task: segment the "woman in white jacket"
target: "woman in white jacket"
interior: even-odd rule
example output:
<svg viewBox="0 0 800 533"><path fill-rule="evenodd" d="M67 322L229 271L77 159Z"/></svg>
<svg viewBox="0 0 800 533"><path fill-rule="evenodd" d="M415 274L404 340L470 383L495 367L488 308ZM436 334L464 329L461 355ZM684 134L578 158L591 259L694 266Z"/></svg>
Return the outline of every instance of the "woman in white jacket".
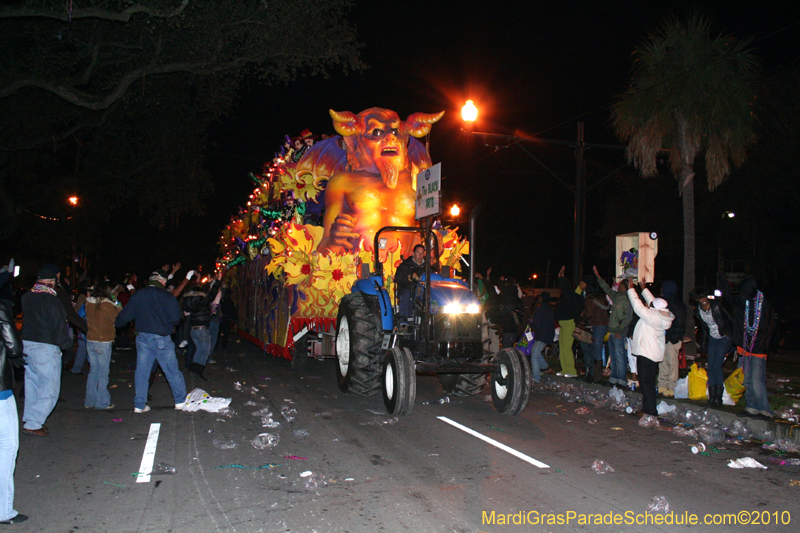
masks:
<svg viewBox="0 0 800 533"><path fill-rule="evenodd" d="M674 316L667 308L667 302L660 298L654 298L650 291L645 288L644 282L640 282L645 303L642 302L634 288L630 288L627 292L633 311L639 318L634 330L631 348L632 354L636 356L637 362L638 376L643 398L643 414L639 422L640 427L653 427L658 425L656 405L656 386L659 364L663 360L665 345L665 333L672 323Z"/></svg>

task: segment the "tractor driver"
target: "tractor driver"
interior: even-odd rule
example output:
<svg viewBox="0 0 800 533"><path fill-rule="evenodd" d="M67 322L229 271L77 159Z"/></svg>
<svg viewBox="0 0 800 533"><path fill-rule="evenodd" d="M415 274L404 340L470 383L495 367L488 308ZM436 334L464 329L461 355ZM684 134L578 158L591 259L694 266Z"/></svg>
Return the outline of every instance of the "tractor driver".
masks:
<svg viewBox="0 0 800 533"><path fill-rule="evenodd" d="M417 244L413 249L412 255L405 259L398 267L395 275L396 289L396 293L399 310L399 316L408 317L412 315L413 308L412 297L414 288L424 271L425 266L424 262L425 252L425 247L421 244Z"/></svg>

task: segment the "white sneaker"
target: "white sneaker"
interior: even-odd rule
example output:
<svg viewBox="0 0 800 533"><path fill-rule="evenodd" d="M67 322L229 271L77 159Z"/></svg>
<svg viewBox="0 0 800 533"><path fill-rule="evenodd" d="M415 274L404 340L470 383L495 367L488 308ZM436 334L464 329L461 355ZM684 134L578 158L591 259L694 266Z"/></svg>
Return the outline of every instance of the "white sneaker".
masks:
<svg viewBox="0 0 800 533"><path fill-rule="evenodd" d="M182 411L185 406L185 403L181 403L179 404L175 404L175 410L177 410Z"/></svg>
<svg viewBox="0 0 800 533"><path fill-rule="evenodd" d="M134 409L134 413L140 414L143 413L150 411L150 407L146 405L143 409L135 408Z"/></svg>
<svg viewBox="0 0 800 533"><path fill-rule="evenodd" d="M565 375L561 372L557 372L556 375L559 376L563 376Z"/></svg>
<svg viewBox="0 0 800 533"><path fill-rule="evenodd" d="M572 374L564 373L566 374L561 374L563 377L568 378L574 378L578 376L576 374Z"/></svg>

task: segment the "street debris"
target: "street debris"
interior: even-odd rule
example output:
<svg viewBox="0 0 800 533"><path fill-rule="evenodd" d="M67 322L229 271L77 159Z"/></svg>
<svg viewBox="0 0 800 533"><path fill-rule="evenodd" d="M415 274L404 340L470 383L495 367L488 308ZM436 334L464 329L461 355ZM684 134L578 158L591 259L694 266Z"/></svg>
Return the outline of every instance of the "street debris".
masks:
<svg viewBox="0 0 800 533"><path fill-rule="evenodd" d="M260 450L267 448L271 448L277 445L280 439L279 435L270 433L260 433L251 443L253 447Z"/></svg>
<svg viewBox="0 0 800 533"><path fill-rule="evenodd" d="M214 413L220 413L224 412L228 409L231 402L231 398L223 398L211 397L206 391L196 388L187 394L183 411L194 412L201 410Z"/></svg>
<svg viewBox="0 0 800 533"><path fill-rule="evenodd" d="M177 474L177 469L173 466L166 463L161 462L156 465L152 470L149 475L153 476L158 475L173 475Z"/></svg>
<svg viewBox="0 0 800 533"><path fill-rule="evenodd" d="M310 434L307 430L303 429L297 429L292 432L295 437L302 438L308 437Z"/></svg>
<svg viewBox="0 0 800 533"><path fill-rule="evenodd" d="M754 468L767 469L767 467L754 459L750 457L746 457L735 460L730 460L728 464L730 468L740 469L747 468Z"/></svg>
<svg viewBox="0 0 800 533"><path fill-rule="evenodd" d="M665 496L654 496L651 502L647 507L647 511L652 513L656 512L660 512L667 513L670 511L670 506Z"/></svg>
<svg viewBox="0 0 800 533"><path fill-rule="evenodd" d="M595 473L600 474L604 474L611 473L615 472L614 468L607 463L603 460L598 459L594 461L594 462L591 468Z"/></svg>
<svg viewBox="0 0 800 533"><path fill-rule="evenodd" d="M308 458L306 457L301 457L293 455L287 455L289 456L284 456L285 459L298 460L308 460Z"/></svg>
<svg viewBox="0 0 800 533"><path fill-rule="evenodd" d="M222 465L214 468L218 469L230 468L245 469L270 469L282 466L282 465L274 463L267 463L260 466L245 466L238 464Z"/></svg>
<svg viewBox="0 0 800 533"><path fill-rule="evenodd" d="M225 450L229 449L233 449L237 447L237 443L232 440L218 439L214 439L213 444L216 448Z"/></svg>

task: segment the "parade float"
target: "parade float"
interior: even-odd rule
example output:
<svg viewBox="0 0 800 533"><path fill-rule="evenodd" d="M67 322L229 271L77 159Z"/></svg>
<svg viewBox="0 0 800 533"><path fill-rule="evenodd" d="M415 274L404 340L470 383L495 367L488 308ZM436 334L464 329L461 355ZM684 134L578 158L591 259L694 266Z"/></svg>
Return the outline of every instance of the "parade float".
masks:
<svg viewBox="0 0 800 533"><path fill-rule="evenodd" d="M336 134L319 139L307 130L293 138L288 137L259 175L250 174L255 189L221 234L219 267L229 268L228 278L239 315L239 334L261 346L268 354L287 358L332 354L338 304L356 282L361 265L369 265L373 255L373 237L382 226L415 226L416 174L432 166L427 144L421 142L445 112L435 114L415 113L403 122L394 111L372 107L359 113L329 111ZM414 247L414 235L392 236L379 254L388 291L394 301L394 276L396 268ZM441 265L459 273L461 255L468 253L468 242L453 229L435 222L432 229L439 243Z"/></svg>

